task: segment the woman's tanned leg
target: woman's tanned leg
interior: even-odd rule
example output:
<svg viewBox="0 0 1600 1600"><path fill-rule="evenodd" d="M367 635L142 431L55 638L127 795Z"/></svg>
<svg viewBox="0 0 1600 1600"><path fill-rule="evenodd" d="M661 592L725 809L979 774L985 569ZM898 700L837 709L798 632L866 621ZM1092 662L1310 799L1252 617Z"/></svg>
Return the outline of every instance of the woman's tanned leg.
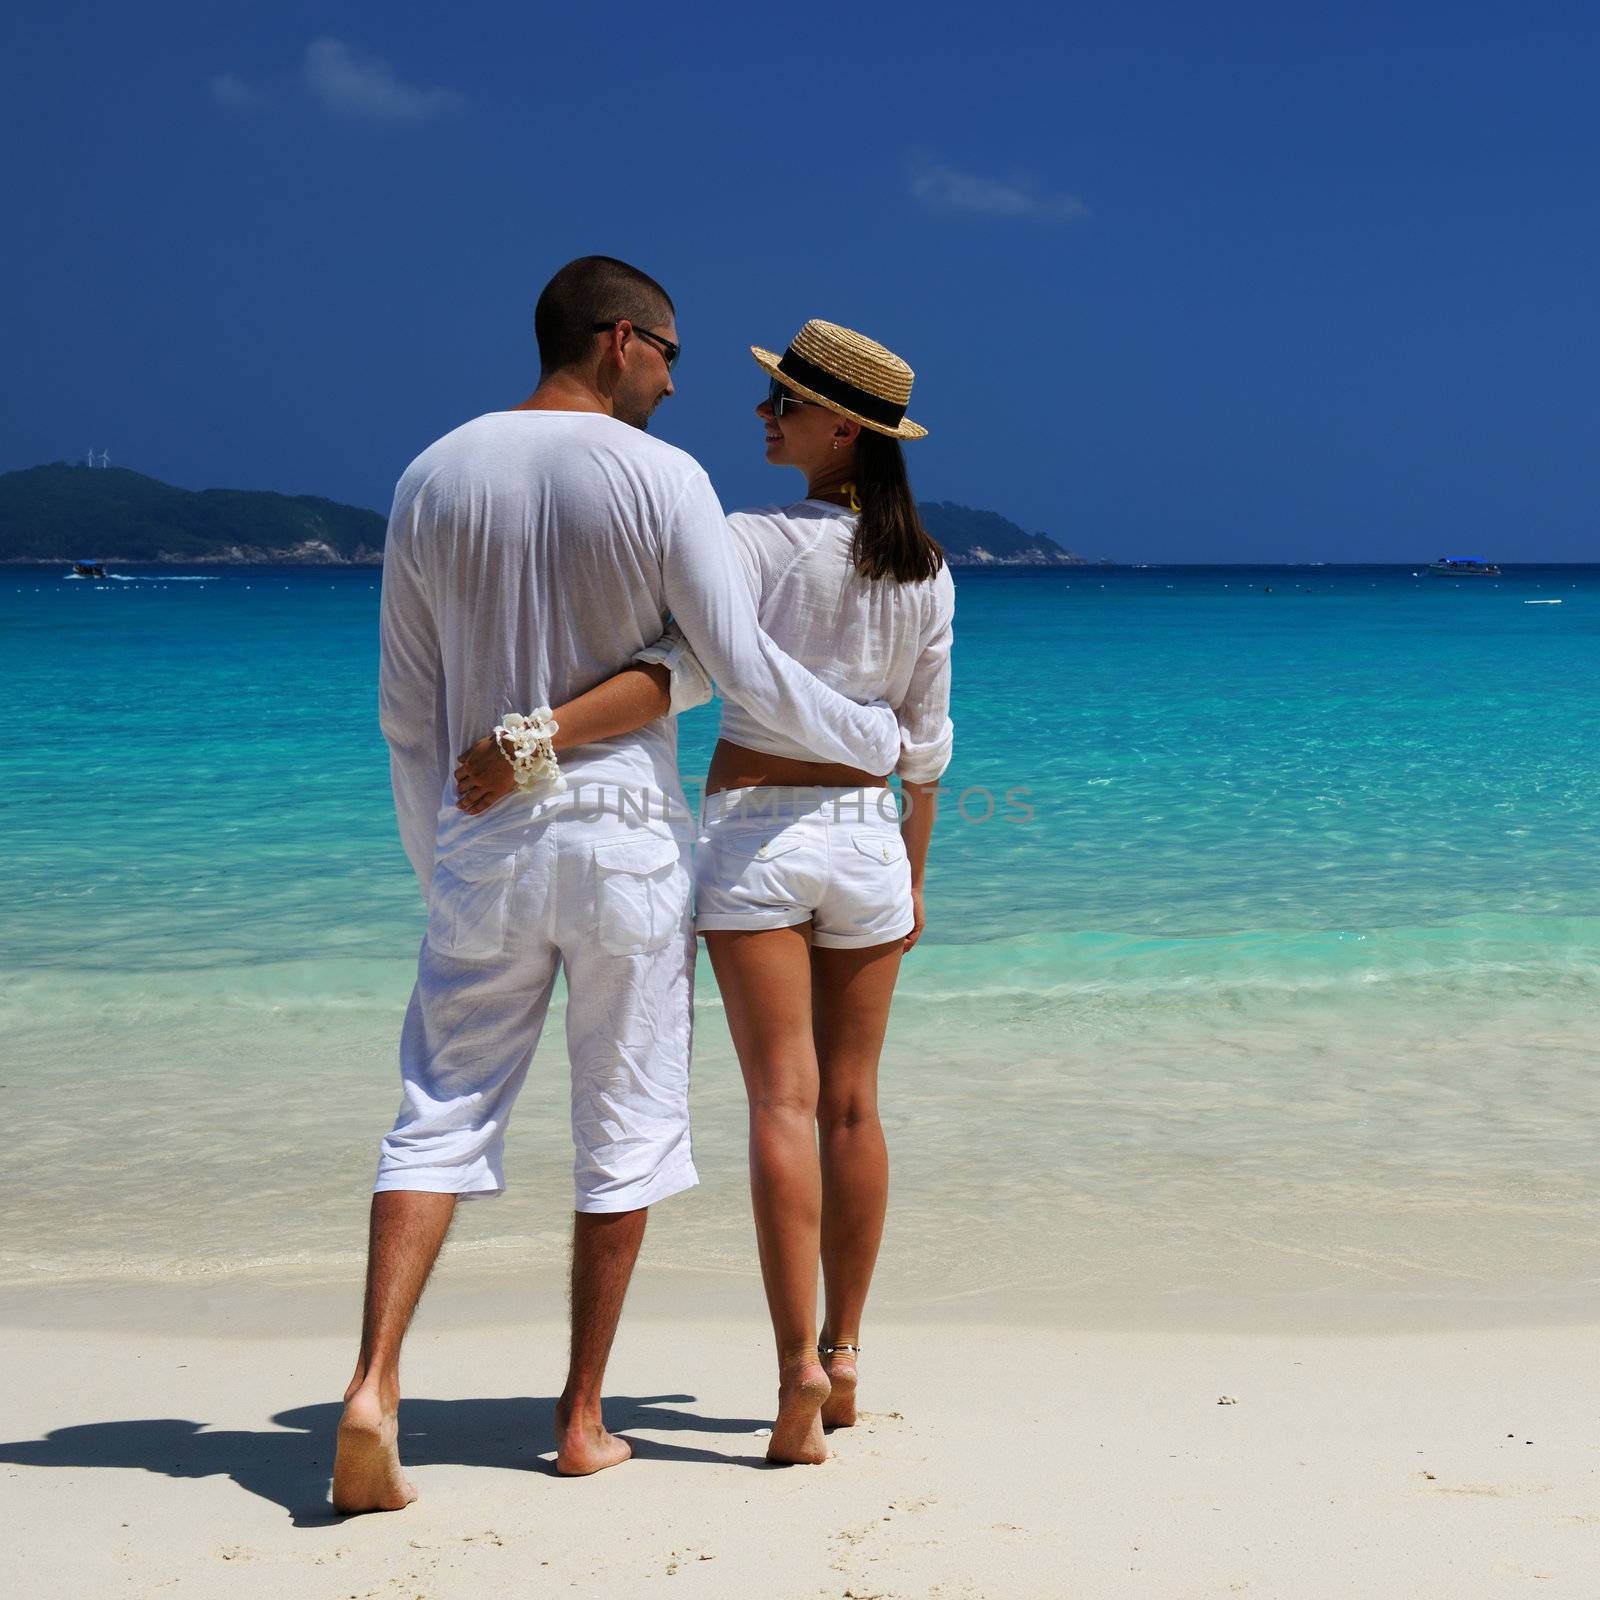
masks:
<svg viewBox="0 0 1600 1600"><path fill-rule="evenodd" d="M816 1137L818 1070L812 1035L809 926L769 930L712 932L705 935L749 1097L751 1189L761 1267L774 1329L780 1372L779 1409L767 1455L773 1461L815 1463L827 1457L818 1410L830 1387L817 1355L816 1299L821 1220L821 1176Z"/></svg>
<svg viewBox="0 0 1600 1600"><path fill-rule="evenodd" d="M814 1035L820 1082L818 1111L823 1187L821 1251L826 1306L821 1344L860 1344L861 1321L880 1243L888 1196L888 1157L877 1107L878 1066L904 941L861 949L814 949L812 953ZM826 1357L832 1392L821 1413L824 1426L851 1426L856 1420L856 1362L852 1351Z"/></svg>

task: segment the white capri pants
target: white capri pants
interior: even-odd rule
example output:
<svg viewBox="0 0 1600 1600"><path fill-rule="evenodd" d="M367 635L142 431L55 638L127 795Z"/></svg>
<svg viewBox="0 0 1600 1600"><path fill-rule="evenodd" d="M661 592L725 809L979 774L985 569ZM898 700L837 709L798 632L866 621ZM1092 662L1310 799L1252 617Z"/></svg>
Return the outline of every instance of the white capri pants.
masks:
<svg viewBox="0 0 1600 1600"><path fill-rule="evenodd" d="M551 811L510 835L476 838L437 862L429 898L429 920L401 1042L402 1107L393 1129L382 1142L375 1190L446 1192L469 1198L502 1192L505 1129L541 1034L558 970L565 968L576 1210L603 1213L642 1208L695 1185L688 1107L694 945L687 846L670 836L665 822L644 824L595 809Z"/></svg>
<svg viewBox="0 0 1600 1600"><path fill-rule="evenodd" d="M720 791L705 798L695 859L697 931L758 930L812 924L812 945L822 948L864 948L902 939L915 925L909 862L900 831L896 798L889 788L796 788L765 786Z"/></svg>

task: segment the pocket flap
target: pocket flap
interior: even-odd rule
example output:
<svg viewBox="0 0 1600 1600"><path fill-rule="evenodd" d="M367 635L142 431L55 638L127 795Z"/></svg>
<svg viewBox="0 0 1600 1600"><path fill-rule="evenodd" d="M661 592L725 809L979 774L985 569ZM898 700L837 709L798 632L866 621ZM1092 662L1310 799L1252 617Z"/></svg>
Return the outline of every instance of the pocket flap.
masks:
<svg viewBox="0 0 1600 1600"><path fill-rule="evenodd" d="M769 860L782 856L798 848L803 841L794 833L769 834L760 830L750 831L716 831L711 837L715 848L742 859Z"/></svg>
<svg viewBox="0 0 1600 1600"><path fill-rule="evenodd" d="M596 863L604 871L646 875L680 862L680 850L675 840L658 835L597 844L594 848Z"/></svg>
<svg viewBox="0 0 1600 1600"><path fill-rule="evenodd" d="M899 835L885 832L873 834L854 834L853 841L855 848L864 855L884 863L892 863L906 858L906 849Z"/></svg>
<svg viewBox="0 0 1600 1600"><path fill-rule="evenodd" d="M437 859L435 871L443 871L465 882L478 883L500 877L510 877L515 867L515 853L509 853L499 846L468 846Z"/></svg>

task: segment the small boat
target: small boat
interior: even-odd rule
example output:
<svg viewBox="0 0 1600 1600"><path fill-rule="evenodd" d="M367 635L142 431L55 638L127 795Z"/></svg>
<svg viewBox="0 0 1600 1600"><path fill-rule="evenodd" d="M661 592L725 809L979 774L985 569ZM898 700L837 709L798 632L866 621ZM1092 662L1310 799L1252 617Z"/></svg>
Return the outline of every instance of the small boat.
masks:
<svg viewBox="0 0 1600 1600"><path fill-rule="evenodd" d="M82 579L105 580L107 576L104 561L74 561L71 576Z"/></svg>
<svg viewBox="0 0 1600 1600"><path fill-rule="evenodd" d="M1429 565L1426 570L1435 575L1453 577L1499 577L1503 574L1498 566L1481 558L1480 557L1442 557Z"/></svg>

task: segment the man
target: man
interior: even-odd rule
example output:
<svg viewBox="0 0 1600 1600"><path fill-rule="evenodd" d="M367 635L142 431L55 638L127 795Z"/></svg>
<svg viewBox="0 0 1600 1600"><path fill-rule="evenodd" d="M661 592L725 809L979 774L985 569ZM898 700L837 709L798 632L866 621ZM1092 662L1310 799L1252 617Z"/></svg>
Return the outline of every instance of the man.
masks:
<svg viewBox="0 0 1600 1600"><path fill-rule="evenodd" d="M654 408L671 393L678 342L673 302L650 277L610 257L583 257L560 270L535 309L541 381L523 406L472 420L427 449L400 479L389 524L382 594L380 704L402 837L429 904L429 922L401 1042L403 1109L382 1150L373 1199L362 1347L339 1427L332 1502L341 1513L401 1508L416 1497L398 1459L399 1354L403 1337L460 1198L500 1192L505 1123L536 1046L558 969L566 970L575 1172L570 1367L557 1412L557 1470L580 1475L620 1463L631 1451L603 1425L601 1382L650 1205L695 1184L686 1110L694 950L685 849L664 818L684 812L670 717L562 754L566 795L514 796L478 816L457 811L448 787L453 760L510 710L560 704L611 678L662 634L669 612L710 676L763 723L794 731L823 756L881 773L894 767L900 740L892 712L847 701L799 667L762 634L713 490L693 458L644 433Z"/></svg>

